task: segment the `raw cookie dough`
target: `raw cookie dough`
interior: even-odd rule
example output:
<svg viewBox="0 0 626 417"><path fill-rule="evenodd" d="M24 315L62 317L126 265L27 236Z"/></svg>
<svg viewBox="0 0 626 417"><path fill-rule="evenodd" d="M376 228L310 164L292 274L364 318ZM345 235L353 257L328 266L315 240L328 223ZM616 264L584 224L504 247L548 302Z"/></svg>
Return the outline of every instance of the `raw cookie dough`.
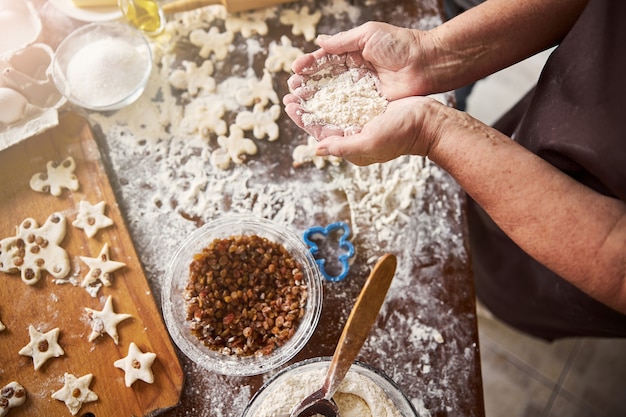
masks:
<svg viewBox="0 0 626 417"><path fill-rule="evenodd" d="M254 106L253 111L243 111L237 114L235 121L236 125L240 127L244 130L251 130L255 139L262 139L267 136L269 141L274 141L278 139L279 135L279 127L276 121L279 118L281 111L280 105L272 105L269 109L265 110L263 105L260 103Z"/></svg>
<svg viewBox="0 0 626 417"><path fill-rule="evenodd" d="M19 226L15 237L11 237L0 240L0 272L14 273L20 271L22 280L27 284L32 285L39 281L42 269L58 279L65 278L70 271L70 261L67 252L59 246L66 233L66 219L61 213L54 213L48 217L43 226L39 227L36 221L31 218L25 219Z"/></svg>
<svg viewBox="0 0 626 417"><path fill-rule="evenodd" d="M321 11L318 10L312 13L309 13L309 6L304 6L298 11L291 9L282 10L280 17L280 23L287 25L292 25L292 35L303 35L307 41L312 41L316 36L316 27L322 15Z"/></svg>
<svg viewBox="0 0 626 417"><path fill-rule="evenodd" d="M274 73L281 71L281 70L290 73L292 64L295 59L304 54L302 50L293 46L290 39L283 35L279 44L273 40L269 46L269 53L265 63L265 68Z"/></svg>
<svg viewBox="0 0 626 417"><path fill-rule="evenodd" d="M20 406L25 402L26 398L26 392L22 385L14 381L1 388L0 393L0 417L6 416L10 409L15 407Z"/></svg>
<svg viewBox="0 0 626 417"><path fill-rule="evenodd" d="M308 163L312 163L319 169L325 168L326 162L328 162L333 165L337 166L342 162L342 158L330 155L328 156L317 156L315 151L317 142L312 136L309 136L307 140L307 144L298 145L294 150L292 154L294 169Z"/></svg>
<svg viewBox="0 0 626 417"><path fill-rule="evenodd" d="M88 308L85 308L92 330L92 331L88 339L91 342L105 333L111 337L116 345L118 344L119 338L117 330L117 325L124 320L133 317L129 314L117 313L114 312L112 302L112 297L108 295L103 310L99 311Z"/></svg>
<svg viewBox="0 0 626 417"><path fill-rule="evenodd" d="M96 286L99 280L104 286L110 286L111 284L110 278L113 272L125 266L125 264L121 262L112 261L109 256L109 248L108 243L105 243L97 257L93 258L81 256L80 259L90 267L89 271L85 276L81 284L82 287L87 288L96 284Z"/></svg>
<svg viewBox="0 0 626 417"><path fill-rule="evenodd" d="M45 333L41 333L30 324L29 329L30 342L18 352L20 355L32 357L35 370L38 370L48 359L64 355L64 351L58 343L59 328L55 328Z"/></svg>
<svg viewBox="0 0 626 417"><path fill-rule="evenodd" d="M255 155L257 151L257 146L251 139L245 138L243 130L238 125L230 125L230 136L219 136L218 139L219 148L213 151L211 155L211 162L216 168L223 169L227 169L231 166L231 161L237 164L242 164L244 161L244 155Z"/></svg>
<svg viewBox="0 0 626 417"><path fill-rule="evenodd" d="M89 238L93 238L100 229L113 225L113 221L104 214L106 206L106 202L102 201L92 205L88 202L83 200L79 204L79 211L77 217L72 224L73 226L84 230L86 234Z"/></svg>
<svg viewBox="0 0 626 417"><path fill-rule="evenodd" d="M56 161L49 161L46 166L47 170L46 173L38 173L32 176L30 182L30 187L35 191L46 193L50 192L54 196L60 196L64 188L74 191L79 190L79 183L74 171L76 166L73 158L70 156L60 163Z"/></svg>
<svg viewBox="0 0 626 417"><path fill-rule="evenodd" d="M91 374L87 374L79 378L74 375L69 373L64 373L64 386L59 390L52 394L52 398L64 402L72 415L76 415L84 403L98 400L98 396L94 392L89 389L93 375Z"/></svg>
<svg viewBox="0 0 626 417"><path fill-rule="evenodd" d="M131 342L127 356L114 362L114 366L121 369L125 372L125 384L128 388L138 379L151 384L154 382L154 376L151 367L156 358L156 354L151 352L143 353L134 342Z"/></svg>

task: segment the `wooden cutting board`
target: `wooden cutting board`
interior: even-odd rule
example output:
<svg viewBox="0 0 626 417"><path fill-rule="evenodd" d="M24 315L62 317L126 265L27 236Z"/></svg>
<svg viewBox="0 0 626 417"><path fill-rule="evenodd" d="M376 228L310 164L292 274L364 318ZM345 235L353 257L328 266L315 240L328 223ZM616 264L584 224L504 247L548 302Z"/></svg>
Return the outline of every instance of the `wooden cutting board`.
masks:
<svg viewBox="0 0 626 417"><path fill-rule="evenodd" d="M41 227L51 213L60 212L67 218L66 234L60 245L69 254L73 283L59 284L45 271L35 286L24 283L18 274L0 273L0 320L7 328L0 332L0 388L15 380L27 390L27 401L21 406L10 409L8 416L72 416L64 402L51 398L52 393L62 388L66 371L78 377L91 373L94 377L89 388L99 396L97 401L85 403L76 415L95 417L155 415L160 410L171 408L179 402L183 381L183 372L142 268L103 167L98 148L87 122L75 113L62 115L59 126L0 152L0 239L16 236L16 228L26 218L33 218ZM79 186L77 191L64 190L59 197L33 191L28 183L35 173L45 172L48 161L61 161L69 156L74 158ZM19 355L19 351L29 343L29 324L44 333L55 328L60 328L59 343L66 354L49 360L36 371L31 357ZM79 257L97 257L106 242L111 260L125 263L124 267L113 272L110 286L100 288L95 297L79 285L89 268ZM132 341L143 351L157 354L152 369L155 378L152 384L138 380L130 387L125 386L124 371L112 365L115 361L126 356ZM125 313L133 316L118 325L119 345L107 333L89 342L91 328L84 309L102 310L108 295L113 296L113 306L116 313ZM103 200L106 204L105 215L113 220L113 225L100 230L90 239L82 229L72 226L82 199L94 204Z"/></svg>

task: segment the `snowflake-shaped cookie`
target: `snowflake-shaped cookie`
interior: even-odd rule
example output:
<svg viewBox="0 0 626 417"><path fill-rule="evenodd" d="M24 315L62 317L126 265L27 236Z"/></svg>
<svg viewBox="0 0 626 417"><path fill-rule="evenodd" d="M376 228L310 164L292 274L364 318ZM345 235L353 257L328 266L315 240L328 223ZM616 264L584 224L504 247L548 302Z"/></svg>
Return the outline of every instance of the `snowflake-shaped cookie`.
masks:
<svg viewBox="0 0 626 417"><path fill-rule="evenodd" d="M307 144L302 144L297 146L292 153L293 161L293 166L296 168L308 163L313 163L316 167L320 169L324 168L327 161L333 165L338 166L342 160L340 157L332 156L316 156L316 144L317 142L314 137L310 136L309 135Z"/></svg>
<svg viewBox="0 0 626 417"><path fill-rule="evenodd" d="M86 234L89 238L93 238L100 229L113 225L113 221L104 214L106 206L106 202L102 201L92 205L88 202L83 200L79 204L79 209L77 217L72 224L73 226L84 230Z"/></svg>
<svg viewBox="0 0 626 417"><path fill-rule="evenodd" d="M53 393L51 397L54 399L64 402L72 415L76 415L84 403L98 400L98 395L89 389L93 376L91 373L78 378L74 375L69 373L64 373L64 386L59 390Z"/></svg>
<svg viewBox="0 0 626 417"><path fill-rule="evenodd" d="M98 257L94 258L81 256L80 259L89 266L89 271L84 278L81 284L82 287L86 288L95 284L97 284L99 280L104 286L110 286L111 284L110 278L113 272L125 266L125 264L121 262L112 261L109 256L109 248L108 243L105 243L100 252Z"/></svg>
<svg viewBox="0 0 626 417"><path fill-rule="evenodd" d="M20 355L33 357L34 369L38 370L49 358L58 357L65 354L58 342L59 328L55 328L45 333L41 333L31 325L29 325L29 332L30 342L18 352Z"/></svg>
<svg viewBox="0 0 626 417"><path fill-rule="evenodd" d="M130 314L115 313L113 309L112 297L108 296L103 310L99 311L88 308L85 308L85 310L92 329L92 331L88 339L91 342L105 333L111 337L117 346L119 339L117 329L117 325L121 322L133 316Z"/></svg>
<svg viewBox="0 0 626 417"><path fill-rule="evenodd" d="M264 75L260 80L255 77L246 79L246 87L238 89L235 93L235 98L238 103L244 106L248 106L254 104L261 104L265 106L270 102L277 104L280 102L276 91L273 85L273 76L268 70L264 70Z"/></svg>
<svg viewBox="0 0 626 417"><path fill-rule="evenodd" d="M292 46L291 40L287 36L282 36L279 44L273 40L270 44L268 56L265 62L265 68L274 73L280 71L291 72L291 65L295 59L304 54L302 50Z"/></svg>
<svg viewBox="0 0 626 417"><path fill-rule="evenodd" d="M13 273L20 271L22 280L29 285L33 285L40 279L41 271L45 270L56 278L64 278L70 271L70 261L67 252L59 246L66 233L66 219L61 213L54 213L48 217L43 226L39 227L36 221L30 217L26 219L18 226L16 236L0 240L0 271L4 272Z"/></svg>
<svg viewBox="0 0 626 417"><path fill-rule="evenodd" d="M255 105L252 112L248 111L243 111L237 114L235 122L237 126L238 126L245 130L252 130L254 137L258 139L263 139L266 135L269 141L273 141L279 138L279 128L275 121L279 118L281 111L280 105L274 105L267 110L265 110L263 105L260 103Z"/></svg>
<svg viewBox="0 0 626 417"><path fill-rule="evenodd" d="M74 173L76 165L74 159L70 156L60 163L57 161L49 161L46 166L47 170L45 173L38 173L32 176L30 182L30 187L35 191L52 194L54 196L60 196L64 188L74 191L79 190L79 183L77 178Z"/></svg>
<svg viewBox="0 0 626 417"><path fill-rule="evenodd" d="M192 96L197 95L200 90L211 92L215 91L216 85L215 79L211 75L213 74L214 68L212 61L206 59L199 68L194 61L183 61L182 63L183 69L177 69L172 72L169 77L169 82L174 88L188 92Z"/></svg>
<svg viewBox="0 0 626 417"><path fill-rule="evenodd" d="M128 388L138 379L150 384L154 382L154 376L151 368L156 358L156 354L151 352L143 353L134 342L131 342L127 356L114 362L114 366L125 371L125 384Z"/></svg>
<svg viewBox="0 0 626 417"><path fill-rule="evenodd" d="M26 398L26 391L22 385L17 382L13 381L8 384L0 389L0 417L4 416L8 413L10 408L20 406L25 402Z"/></svg>
<svg viewBox="0 0 626 417"><path fill-rule="evenodd" d="M244 38L250 38L255 35L265 36L268 32L268 27L266 20L271 12L271 10L265 9L250 12L231 14L225 19L225 27L227 31L233 33L240 32Z"/></svg>
<svg viewBox="0 0 626 417"><path fill-rule="evenodd" d="M322 14L319 10L309 14L309 6L304 6L298 11L291 9L286 9L282 11L279 19L282 24L288 25L292 25L292 35L303 35L307 41L312 41L316 36L316 28Z"/></svg>
<svg viewBox="0 0 626 417"><path fill-rule="evenodd" d="M208 32L202 29L197 29L192 31L189 36L189 39L192 44L200 48L199 55L203 58L208 58L212 53L217 60L223 60L225 59L232 44L234 37L232 30L221 33L217 27L211 27Z"/></svg>
<svg viewBox="0 0 626 417"><path fill-rule="evenodd" d="M222 99L217 95L210 95L195 100L185 107L184 116L181 122L181 129L187 133L193 133L197 131L204 136L209 136L211 132L220 135L224 135L227 131L227 124L223 119L226 109Z"/></svg>
<svg viewBox="0 0 626 417"><path fill-rule="evenodd" d="M257 146L251 139L245 138L243 130L238 125L232 125L230 128L230 136L219 136L218 139L219 148L213 151L211 155L211 161L214 166L220 169L228 169L232 161L236 164L242 164L245 159L245 155L255 155L257 151Z"/></svg>

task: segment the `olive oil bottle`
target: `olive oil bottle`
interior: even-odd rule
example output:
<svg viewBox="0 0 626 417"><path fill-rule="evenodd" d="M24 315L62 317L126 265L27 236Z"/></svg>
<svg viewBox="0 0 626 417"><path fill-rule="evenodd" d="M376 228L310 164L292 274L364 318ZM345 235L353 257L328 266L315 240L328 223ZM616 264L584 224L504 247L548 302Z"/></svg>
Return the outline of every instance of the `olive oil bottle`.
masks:
<svg viewBox="0 0 626 417"><path fill-rule="evenodd" d="M121 9L126 19L132 26L146 34L152 36L158 35L163 29L165 25L165 20L162 9L157 2L157 0L119 0L120 9Z"/></svg>

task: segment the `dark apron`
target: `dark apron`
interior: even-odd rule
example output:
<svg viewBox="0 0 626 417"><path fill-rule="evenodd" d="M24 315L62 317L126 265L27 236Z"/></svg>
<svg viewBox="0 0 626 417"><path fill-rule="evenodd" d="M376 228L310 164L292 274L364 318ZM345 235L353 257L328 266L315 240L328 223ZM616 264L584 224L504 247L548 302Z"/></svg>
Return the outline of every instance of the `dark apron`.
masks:
<svg viewBox="0 0 626 417"><path fill-rule="evenodd" d="M494 126L578 181L603 194L626 201L626 136L624 104L626 95L626 0L591 0L570 32L550 56L535 88ZM506 236L477 204L470 200L468 206L468 218L477 296L499 318L522 331L549 340L573 336L626 337L626 317L592 298L531 258Z"/></svg>

